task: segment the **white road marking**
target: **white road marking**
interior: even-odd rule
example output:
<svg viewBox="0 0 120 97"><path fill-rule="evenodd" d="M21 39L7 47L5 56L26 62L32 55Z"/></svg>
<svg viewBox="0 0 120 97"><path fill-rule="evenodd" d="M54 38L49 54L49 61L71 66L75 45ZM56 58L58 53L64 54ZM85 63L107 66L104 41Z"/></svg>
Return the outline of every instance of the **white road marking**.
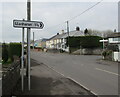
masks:
<svg viewBox="0 0 120 97"><path fill-rule="evenodd" d="M112 74L118 76L119 76L117 73L111 72L103 69L95 68L97 70L106 72L110 74Z"/></svg>
<svg viewBox="0 0 120 97"><path fill-rule="evenodd" d="M72 78L71 77L67 77L67 78L72 80L76 83L81 86L85 89L89 91L93 94L95 95L99 95L98 94L92 91L82 84L78 82Z"/></svg>
<svg viewBox="0 0 120 97"><path fill-rule="evenodd" d="M92 91L83 85L78 82L72 78L71 77L67 77L63 74L55 70L54 68L47 65L46 66L56 72L64 77L72 80L76 83L81 86L95 95L99 95L98 94ZM45 64L44 63L44 65L45 65ZM83 65L83 64L82 63L82 65Z"/></svg>

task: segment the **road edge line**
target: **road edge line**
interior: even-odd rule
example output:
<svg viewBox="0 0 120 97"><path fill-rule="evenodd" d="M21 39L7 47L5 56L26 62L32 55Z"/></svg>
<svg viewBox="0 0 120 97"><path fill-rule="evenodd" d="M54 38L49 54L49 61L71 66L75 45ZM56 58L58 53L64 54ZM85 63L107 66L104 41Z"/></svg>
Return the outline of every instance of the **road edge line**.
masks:
<svg viewBox="0 0 120 97"><path fill-rule="evenodd" d="M98 94L92 91L83 85L78 82L72 78L70 77L66 77L69 79L73 81L77 84L81 86L82 87L96 96L98 96Z"/></svg>
<svg viewBox="0 0 120 97"><path fill-rule="evenodd" d="M73 81L77 84L81 86L82 87L96 96L99 95L97 94L86 87L78 82L72 78L71 77L67 77L63 74L57 71L51 67L47 65L46 64L47 67L53 70L64 77L69 79ZM45 64L44 63L44 65L45 65Z"/></svg>

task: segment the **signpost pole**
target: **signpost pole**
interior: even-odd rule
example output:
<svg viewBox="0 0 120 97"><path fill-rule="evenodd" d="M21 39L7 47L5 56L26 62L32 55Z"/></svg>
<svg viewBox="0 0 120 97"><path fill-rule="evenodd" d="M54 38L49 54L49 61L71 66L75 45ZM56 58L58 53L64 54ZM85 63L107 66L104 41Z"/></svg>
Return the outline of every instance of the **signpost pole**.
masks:
<svg viewBox="0 0 120 97"><path fill-rule="evenodd" d="M102 33L103 41L103 52L104 50L104 41L105 43L104 38L104 33Z"/></svg>
<svg viewBox="0 0 120 97"><path fill-rule="evenodd" d="M23 92L24 88L24 28L22 28L22 51L21 64L21 84L22 86L21 87ZM23 20L24 20L24 19L23 18Z"/></svg>
<svg viewBox="0 0 120 97"><path fill-rule="evenodd" d="M34 49L34 31L33 33L33 51Z"/></svg>
<svg viewBox="0 0 120 97"><path fill-rule="evenodd" d="M30 63L30 28L27 28L27 65L28 69L27 67L28 71L27 69L28 77L28 89L30 92L31 87L30 82L30 66L31 68ZM27 0L27 20L30 21L31 17L31 8L30 10L31 4L31 0Z"/></svg>
<svg viewBox="0 0 120 97"><path fill-rule="evenodd" d="M31 68L30 61L30 34L31 28L37 28L41 29L45 26L44 25L42 22L36 21L31 21L31 0L27 0L27 21L23 20L24 21L20 20L13 20L13 27L20 28L22 28L23 29L22 32L23 32L22 37L22 50L21 65L22 65L21 68L21 76L22 82L21 80L22 87L21 85L22 89L22 92L24 87L24 28L27 28L27 51L26 66L26 77L28 77L28 89L30 92L31 88L31 84L29 83L31 83L30 79L31 71L30 73Z"/></svg>

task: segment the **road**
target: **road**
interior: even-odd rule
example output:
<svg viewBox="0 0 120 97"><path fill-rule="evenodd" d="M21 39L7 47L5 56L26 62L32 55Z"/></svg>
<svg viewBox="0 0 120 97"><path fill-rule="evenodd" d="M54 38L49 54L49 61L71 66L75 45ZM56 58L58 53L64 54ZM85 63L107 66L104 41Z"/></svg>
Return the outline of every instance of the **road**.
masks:
<svg viewBox="0 0 120 97"><path fill-rule="evenodd" d="M72 78L73 79L77 82L89 89L93 92L98 95L118 95L118 64L100 64L96 61L101 58L101 56L87 55L78 55L60 54L47 53L41 52L36 52L32 51L31 54L31 58L36 60L41 63L43 63L47 65L52 68L66 77Z"/></svg>

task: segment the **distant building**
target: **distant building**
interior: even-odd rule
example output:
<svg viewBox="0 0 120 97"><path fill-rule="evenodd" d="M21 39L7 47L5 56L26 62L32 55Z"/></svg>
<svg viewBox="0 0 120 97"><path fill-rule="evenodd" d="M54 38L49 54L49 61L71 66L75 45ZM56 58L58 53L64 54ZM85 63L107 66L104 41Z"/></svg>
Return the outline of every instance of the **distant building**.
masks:
<svg viewBox="0 0 120 97"><path fill-rule="evenodd" d="M66 31L64 34L63 30L61 34L57 33L58 34L52 37L48 40L46 42L46 47L49 49L58 49L59 51L59 49L63 50L67 52L69 52L69 49L66 45L66 38L68 37L68 33ZM78 28L77 26L75 31L71 31L69 32L69 36L84 36L84 34L81 30L80 32L79 26Z"/></svg>
<svg viewBox="0 0 120 97"><path fill-rule="evenodd" d="M120 0L118 3L118 32L120 32Z"/></svg>
<svg viewBox="0 0 120 97"><path fill-rule="evenodd" d="M42 39L37 40L34 42L34 46L37 47L46 48L46 41L49 39L44 38Z"/></svg>
<svg viewBox="0 0 120 97"><path fill-rule="evenodd" d="M37 47L41 47L41 43L42 39L38 39L40 40L36 40L34 43L34 46Z"/></svg>
<svg viewBox="0 0 120 97"><path fill-rule="evenodd" d="M117 52L116 50L113 54L113 57L114 61L120 61L120 32L116 33L114 33L108 36L108 41L110 45L118 45L118 47L119 51Z"/></svg>
<svg viewBox="0 0 120 97"><path fill-rule="evenodd" d="M49 39L43 38L41 41L41 46L42 48L46 48L46 41Z"/></svg>
<svg viewBox="0 0 120 97"><path fill-rule="evenodd" d="M119 53L120 51L120 32L118 33L114 33L108 36L108 40L109 44L117 44L119 48Z"/></svg>

